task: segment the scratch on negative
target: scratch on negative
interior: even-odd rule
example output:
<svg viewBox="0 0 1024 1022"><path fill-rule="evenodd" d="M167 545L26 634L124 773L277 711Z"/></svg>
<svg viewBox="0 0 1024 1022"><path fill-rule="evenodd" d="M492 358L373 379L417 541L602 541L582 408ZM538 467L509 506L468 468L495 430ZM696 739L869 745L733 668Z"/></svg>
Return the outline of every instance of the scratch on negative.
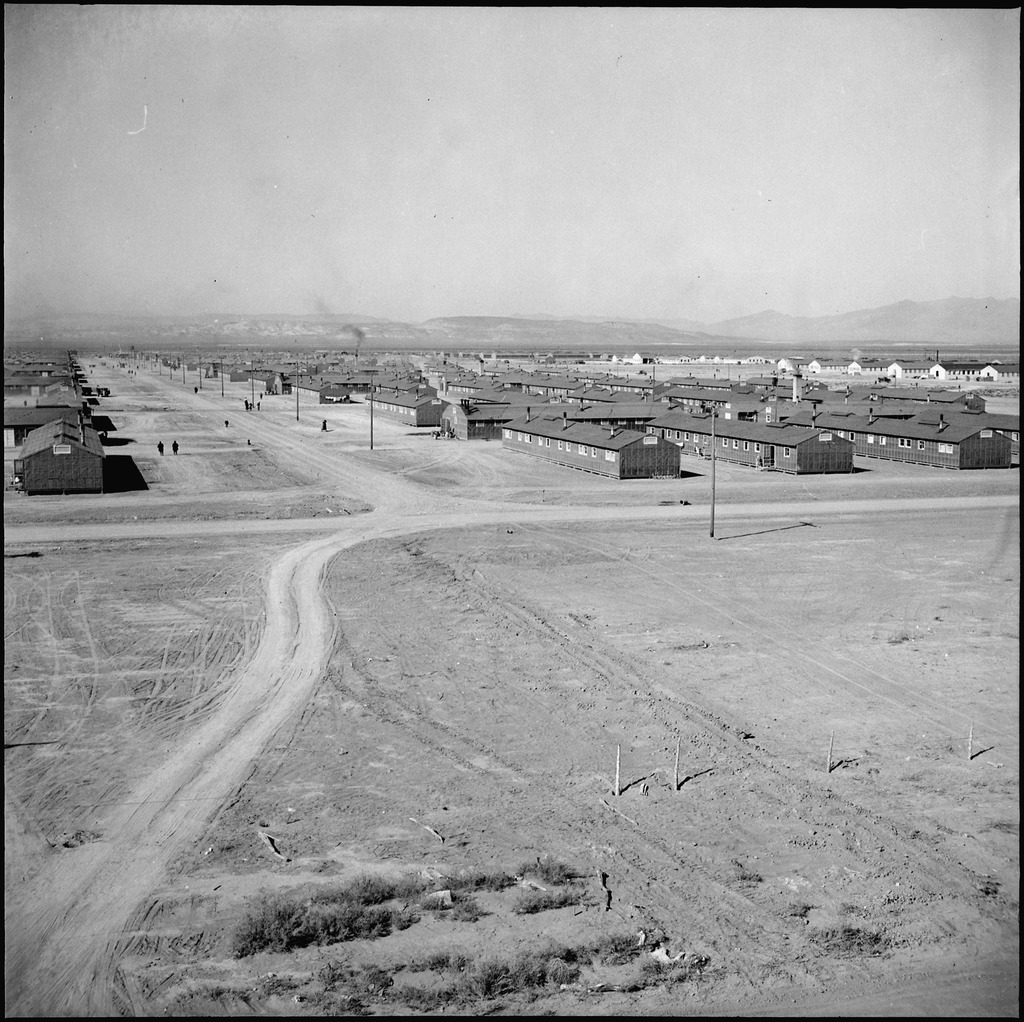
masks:
<svg viewBox="0 0 1024 1022"><path fill-rule="evenodd" d="M140 133L145 130L148 116L148 110L146 105L144 104L143 110L144 114L143 124L141 128L135 131L128 130L130 131L126 132L130 135L136 135Z"/></svg>

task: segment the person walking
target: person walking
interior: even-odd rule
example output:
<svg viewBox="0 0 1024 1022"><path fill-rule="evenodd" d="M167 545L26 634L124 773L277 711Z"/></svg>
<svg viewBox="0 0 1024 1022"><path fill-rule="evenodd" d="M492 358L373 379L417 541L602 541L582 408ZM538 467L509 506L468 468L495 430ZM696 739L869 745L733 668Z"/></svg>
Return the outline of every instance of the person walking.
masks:
<svg viewBox="0 0 1024 1022"><path fill-rule="evenodd" d="M225 420L224 422L225 428L228 428L229 426L229 420Z"/></svg>
<svg viewBox="0 0 1024 1022"><path fill-rule="evenodd" d="M164 456L164 445L162 441L157 443L157 448L160 456Z"/></svg>
<svg viewBox="0 0 1024 1022"><path fill-rule="evenodd" d="M177 456L179 449L179 443L175 440L172 444L172 449L173 455Z"/></svg>

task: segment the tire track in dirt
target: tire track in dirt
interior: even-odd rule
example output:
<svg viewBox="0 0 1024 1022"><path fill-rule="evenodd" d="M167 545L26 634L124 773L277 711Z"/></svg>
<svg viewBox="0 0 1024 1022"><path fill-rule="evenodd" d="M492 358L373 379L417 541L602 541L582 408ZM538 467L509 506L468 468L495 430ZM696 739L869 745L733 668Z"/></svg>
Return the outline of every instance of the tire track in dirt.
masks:
<svg viewBox="0 0 1024 1022"><path fill-rule="evenodd" d="M683 585L663 570L646 566L638 562L633 566L665 589L675 591L687 599L703 604L722 619L731 621L755 636L763 645L777 647L791 661L803 661L812 668L806 672L810 684L822 684L820 672L824 672L842 689L857 697L874 696L912 713L944 733L960 738L960 730L971 723L972 717L954 709L935 703L921 692L911 692L904 686L866 665L824 646L805 635L799 645L786 642L778 637L784 631L780 622L760 607L754 608L733 593L727 605ZM563 538L574 545L611 556L618 552L605 545L573 536ZM1012 737L993 721L986 721L987 734L1004 738ZM870 685L850 677L849 668L872 680ZM961 719L956 729L950 727L949 714ZM837 660L849 665L844 671L833 662Z"/></svg>
<svg viewBox="0 0 1024 1022"><path fill-rule="evenodd" d="M604 853L602 867L615 877L617 897L635 905L637 910L683 930L700 930L705 945L720 954L736 944L735 915L721 914L720 905L727 904L746 926L762 935L763 944L782 956L787 930L795 930L797 923L787 927L773 910L759 904L723 879L721 868L668 842L658 834L669 808L661 806L662 819L652 818L643 805L628 810L638 816L639 832L615 815L602 816L599 793L592 780L560 787L560 803L567 820L554 819L549 823L569 845L578 841L579 827L615 837ZM629 659L594 647L594 637L583 628L570 630L554 624L505 585L493 586L474 578L459 578L460 589L475 607L489 613L488 631L503 621L529 637L546 647L545 663L563 663L588 674L589 684L619 694L645 682ZM480 771L481 758L499 759L531 803L530 784L537 784L536 758L526 749L520 756L507 752L499 757L474 728L444 726L426 719L408 704L400 683L387 690L373 680L370 665L356 654L350 642L341 639L346 659L351 661L361 679L361 687L374 693L369 701L346 687L338 687L386 725L398 726L409 737L459 766ZM542 729L552 712L549 700L531 694L534 687L505 678L504 702L514 702L528 728ZM734 743L729 756L739 762L734 771L750 769L754 757L731 728L705 714L701 719ZM669 734L680 732L678 719L670 724L654 705L645 702L634 709L634 727L651 728L650 716ZM576 719L573 727L575 739L585 746L608 741L602 730L588 729L586 720ZM755 965L732 959L733 972L753 985L756 977ZM374 631L374 651L382 653L394 647L390 637ZM419 561L433 560L443 573L445 562L418 553ZM447 739L440 747L433 736L439 730ZM678 918L679 906L685 904L685 919ZM497 774L488 783L501 784Z"/></svg>
<svg viewBox="0 0 1024 1022"><path fill-rule="evenodd" d="M692 731L703 732L726 749L730 776L741 777L756 769L755 800L762 805L787 805L827 800L830 813L840 817L840 830L856 833L858 842L880 848L900 836L891 821L863 807L853 798L827 790L797 773L775 765L778 754L746 739L735 725L668 692L672 705L665 709L656 701L643 700L636 708L635 728L643 731L645 713L667 736L680 733L679 710ZM551 652L544 658L556 661L561 657L589 671L590 684L621 692L633 687L644 692L651 671L599 638L593 630L571 618L552 620L548 612L536 609L506 583L492 586L478 570L469 578L460 579L460 589L472 594L474 606L496 608L495 621L512 617L518 630L530 629ZM634 871L647 878L643 884L663 893L655 902L666 913L684 894L692 900L694 874L711 890L722 884L717 874L706 870L699 859L662 842L653 827L643 833L642 859L630 859ZM900 841L907 862L896 870L897 874L912 867L925 887L957 896L974 897L976 880L946 851L926 849ZM779 932L779 919L747 899L752 907L745 922L749 925L764 924L766 933ZM663 880L675 872L687 875L686 892ZM519 687L515 695L516 705L530 705L529 691ZM652 847L663 853L659 869L652 870L649 857ZM636 816L642 824L645 803L642 799ZM726 886L725 902L738 895ZM711 912L715 898L703 906ZM513 763L524 773L527 764ZM615 821L621 833L624 824ZM580 735L586 735L582 721Z"/></svg>
<svg viewBox="0 0 1024 1022"><path fill-rule="evenodd" d="M122 805L107 809L103 823L103 840L54 857L8 910L7 933L15 937L8 955L8 1005L15 1013L35 1015L108 1014L112 1008L114 949L125 922L132 918L135 907L160 880L169 862L200 834L209 816L251 769L252 760L306 697L319 676L333 631L319 598L319 575L326 560L359 536L340 536L308 542L284 555L270 573L266 632L248 665L233 678L218 709L159 768L135 784Z"/></svg>

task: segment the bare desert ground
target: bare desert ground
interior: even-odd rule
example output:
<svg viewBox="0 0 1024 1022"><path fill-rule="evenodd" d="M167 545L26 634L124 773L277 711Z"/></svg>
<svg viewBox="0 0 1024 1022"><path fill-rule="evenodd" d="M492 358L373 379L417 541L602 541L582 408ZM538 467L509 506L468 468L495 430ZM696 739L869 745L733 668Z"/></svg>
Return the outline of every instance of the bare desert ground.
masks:
<svg viewBox="0 0 1024 1022"><path fill-rule="evenodd" d="M709 538L709 466L695 461L683 479L619 483L538 464L488 443L440 442L377 418L372 452L365 405L326 407L277 396L246 414L247 384L188 386L144 368L135 379L101 361L89 378L113 392L103 406L149 489L93 497L9 498L5 503L5 797L6 1003L8 1015L467 1014L1016 1016L1019 972L1019 471L960 473L866 462L845 478L797 478L718 466L716 539ZM182 454L160 458L155 443L175 439Z"/></svg>

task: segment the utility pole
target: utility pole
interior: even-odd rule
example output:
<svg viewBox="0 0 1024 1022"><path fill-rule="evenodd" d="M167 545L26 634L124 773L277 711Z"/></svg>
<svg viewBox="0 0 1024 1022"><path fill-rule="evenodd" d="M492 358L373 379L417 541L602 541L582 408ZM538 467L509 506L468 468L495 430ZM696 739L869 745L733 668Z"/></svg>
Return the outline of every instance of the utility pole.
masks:
<svg viewBox="0 0 1024 1022"><path fill-rule="evenodd" d="M299 422L299 363L298 354L297 352L296 361L296 368L295 381L293 386L295 391L296 403L296 421Z"/></svg>
<svg viewBox="0 0 1024 1022"><path fill-rule="evenodd" d="M374 417L374 403L373 399L374 395L374 385L371 379L370 386L370 396L369 400L370 412L370 449L372 452L374 445L374 437L373 433Z"/></svg>
<svg viewBox="0 0 1024 1022"><path fill-rule="evenodd" d="M181 359L182 377L182 381L184 385L186 381L185 377L186 369L186 360L183 356Z"/></svg>
<svg viewBox="0 0 1024 1022"><path fill-rule="evenodd" d="M251 400L251 405L255 405L254 388L254 360L250 352L250 366Z"/></svg>
<svg viewBox="0 0 1024 1022"><path fill-rule="evenodd" d="M221 389L221 393L222 399L224 396L224 388L223 367L223 363L219 361L218 366L218 374L220 377Z"/></svg>
<svg viewBox="0 0 1024 1022"><path fill-rule="evenodd" d="M716 431L715 427L716 417L716 410L712 407L711 416L711 424L712 428L711 435L712 456L711 461L711 503L710 526L710 537L715 538L715 509L716 487Z"/></svg>
<svg viewBox="0 0 1024 1022"><path fill-rule="evenodd" d="M198 364L199 386L200 391L203 389L202 368L202 357L200 352L198 359Z"/></svg>

